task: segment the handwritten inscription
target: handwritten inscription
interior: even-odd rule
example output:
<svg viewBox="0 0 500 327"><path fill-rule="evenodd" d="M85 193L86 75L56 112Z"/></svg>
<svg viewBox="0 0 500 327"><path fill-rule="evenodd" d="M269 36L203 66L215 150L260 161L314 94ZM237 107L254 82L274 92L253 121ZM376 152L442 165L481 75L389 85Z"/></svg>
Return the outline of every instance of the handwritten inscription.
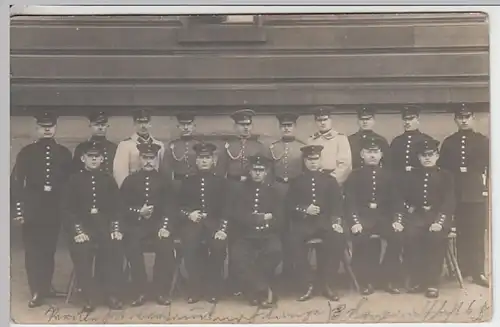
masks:
<svg viewBox="0 0 500 327"><path fill-rule="evenodd" d="M479 322L488 320L491 315L491 307L487 300L478 301L474 300L467 302L461 301L452 303L448 300L424 300L424 304L420 306L415 306L410 310L388 310L376 311L371 307L368 298L363 298L352 306L341 303L327 301L325 306L310 310L289 312L279 308L265 309L256 308L245 313L240 313L233 309L230 314L217 313L217 305L212 305L209 310L197 307L185 309L181 312L171 306L162 310L150 311L125 310L119 311L96 312L91 314L79 312L75 309L63 309L52 306L45 312L46 322L90 323L149 322L149 323L184 322L237 323L274 322L278 321L287 322L327 322L368 322L372 323L389 322L403 322L407 321L422 322L445 322L455 319L464 322Z"/></svg>

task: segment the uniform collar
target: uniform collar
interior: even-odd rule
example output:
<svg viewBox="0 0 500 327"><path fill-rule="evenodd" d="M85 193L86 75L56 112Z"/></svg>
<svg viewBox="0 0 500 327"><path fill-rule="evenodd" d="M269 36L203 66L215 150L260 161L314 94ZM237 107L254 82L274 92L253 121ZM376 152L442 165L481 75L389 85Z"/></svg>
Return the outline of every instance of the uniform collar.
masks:
<svg viewBox="0 0 500 327"><path fill-rule="evenodd" d="M180 139L184 141L189 141L194 139L194 136L192 135L182 135L181 134Z"/></svg>
<svg viewBox="0 0 500 327"><path fill-rule="evenodd" d="M89 141L101 141L101 142L106 140L106 137L104 136L100 136L94 135L90 137Z"/></svg>
<svg viewBox="0 0 500 327"><path fill-rule="evenodd" d="M50 138L40 138L35 142L38 143L45 145L49 145L56 144L56 142L54 138L52 137Z"/></svg>
<svg viewBox="0 0 500 327"><path fill-rule="evenodd" d="M152 134L149 134L147 139L146 139L141 136L140 136L136 133L134 133L131 137L132 140L137 143L142 143L147 142L154 143L158 141L150 135Z"/></svg>
<svg viewBox="0 0 500 327"><path fill-rule="evenodd" d="M402 134L405 135L414 135L419 134L421 133L419 129L415 129L417 130L407 131L406 131Z"/></svg>
<svg viewBox="0 0 500 327"><path fill-rule="evenodd" d="M281 140L286 143L295 141L296 137L295 139L295 136L283 136Z"/></svg>
<svg viewBox="0 0 500 327"><path fill-rule="evenodd" d="M333 138L339 133L332 129L331 129L328 131L323 133L321 132L316 132L314 135L314 139L320 138L321 137L328 140Z"/></svg>
<svg viewBox="0 0 500 327"><path fill-rule="evenodd" d="M468 136L474 134L474 130L473 129L469 129L465 130L460 129L458 132L460 135L464 135Z"/></svg>

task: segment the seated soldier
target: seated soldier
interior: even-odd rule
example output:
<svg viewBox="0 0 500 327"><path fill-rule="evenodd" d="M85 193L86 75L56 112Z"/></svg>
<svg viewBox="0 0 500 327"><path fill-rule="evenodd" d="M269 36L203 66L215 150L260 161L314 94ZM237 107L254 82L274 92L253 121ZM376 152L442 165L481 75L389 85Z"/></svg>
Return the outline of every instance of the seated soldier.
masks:
<svg viewBox="0 0 500 327"><path fill-rule="evenodd" d="M438 141L434 140L423 140L416 145L416 151L421 167L404 176L400 182L401 199L399 212L404 212L393 224L394 229L403 233L405 243L404 247L405 255L404 259L409 261L411 287L409 293L425 292L426 297L435 298L439 296L438 287L446 251L447 237L450 229L451 219L455 204L453 178L450 172L441 169L436 166L436 162L439 158Z"/></svg>
<svg viewBox="0 0 500 327"><path fill-rule="evenodd" d="M230 201L228 207L228 214L234 220L231 224L231 230L237 230L239 238L235 240L230 249L235 271L247 297L252 305L256 305L262 308L271 308L277 299L273 296L269 297L269 292L276 269L282 258L282 251L280 238L282 213L280 201L276 201L277 194L274 188L265 182L270 167L271 159L258 155L249 157L250 178L239 185L234 185L234 189L230 194Z"/></svg>
<svg viewBox="0 0 500 327"><path fill-rule="evenodd" d="M173 239L171 235L174 222L175 212L173 208L175 201L171 183L156 170L156 161L161 147L153 143L142 143L137 145L140 156L141 170L137 171L126 177L120 189L123 201L125 233L124 241L126 255L130 265L135 299L131 306L141 306L146 302L146 295L147 278L143 252L148 241L153 247L155 252L155 261L153 271L153 283L157 303L166 306L171 304L168 293L173 276L175 264Z"/></svg>
<svg viewBox="0 0 500 327"><path fill-rule="evenodd" d="M213 171L215 163L214 153L216 146L210 143L199 143L192 146L196 156L195 162L197 169L196 173L185 178L182 182L179 193L179 206L182 219L180 230L184 261L188 276L189 291L188 303L198 302L203 293L203 287L206 286L207 300L211 303L216 303L221 294L223 265L226 257L227 239L226 231L227 221L222 219L225 202L226 188L226 181L223 177L215 175Z"/></svg>
<svg viewBox="0 0 500 327"><path fill-rule="evenodd" d="M105 287L109 297L109 308L114 309L122 309L122 302L117 298L121 288L123 256L121 245L122 234L120 218L120 199L118 186L112 176L100 170L100 166L104 159L101 146L92 141L88 141L82 147L82 154L81 159L84 164L84 169L74 174L70 179L63 193L61 202L63 218L67 229L71 237L69 246L71 257L75 266L76 276L81 287L85 301L84 312L92 312L95 308L94 302L97 291L92 274L93 261L97 250L105 263L104 271Z"/></svg>
<svg viewBox="0 0 500 327"><path fill-rule="evenodd" d="M345 185L346 204L349 225L352 235L353 252L352 265L363 295L373 294L375 283L383 278L388 292L395 294L399 293L398 289L393 286L400 266L399 259L401 247L391 228L393 212L393 202L396 195L394 182L390 171L381 167L380 163L383 155L382 150L385 144L383 139L375 137L363 139L360 143L360 155L363 162L360 168L353 171L348 178ZM383 274L380 266L381 244L380 237L384 237L388 242L383 265Z"/></svg>
<svg viewBox="0 0 500 327"><path fill-rule="evenodd" d="M297 275L297 283L302 287L303 295L299 297L298 301L305 301L311 299L314 294L314 273L308 259L308 241L315 238L321 239L324 243L317 248L317 258L320 281L323 287L323 295L334 302L339 300L336 288L335 281L343 254L346 247L346 242L343 233L341 214L343 209L342 193L338 183L334 177L321 171L321 152L324 146L318 145L310 145L301 148L306 170L291 182L285 202L286 216L290 218L290 252L295 264L294 268Z"/></svg>

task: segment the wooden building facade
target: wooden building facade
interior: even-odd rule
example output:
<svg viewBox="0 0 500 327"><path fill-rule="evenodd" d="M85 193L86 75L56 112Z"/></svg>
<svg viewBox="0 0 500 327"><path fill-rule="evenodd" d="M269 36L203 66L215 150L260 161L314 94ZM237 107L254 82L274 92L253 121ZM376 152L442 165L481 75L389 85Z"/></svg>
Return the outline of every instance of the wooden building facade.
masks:
<svg viewBox="0 0 500 327"><path fill-rule="evenodd" d="M463 102L485 110L489 110L489 48L487 15L480 13L388 13L384 14L271 15L245 17L228 16L223 18L168 16L16 16L11 19L11 110L13 115L24 115L40 109L52 109L68 115L80 115L91 109L104 109L115 115L126 114L133 108L143 107L152 108L158 114L170 115L186 109L201 114L220 114L244 107L250 107L261 113L270 113L285 109L306 113L315 105L336 105L339 112L349 112L361 105L371 105L383 110L392 111L407 103L418 104L428 111L441 111Z"/></svg>

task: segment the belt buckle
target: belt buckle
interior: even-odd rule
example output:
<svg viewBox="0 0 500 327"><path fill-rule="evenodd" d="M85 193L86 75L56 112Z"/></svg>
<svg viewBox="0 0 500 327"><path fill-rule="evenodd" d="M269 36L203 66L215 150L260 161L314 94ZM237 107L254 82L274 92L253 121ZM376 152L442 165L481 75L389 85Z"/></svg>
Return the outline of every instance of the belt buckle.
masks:
<svg viewBox="0 0 500 327"><path fill-rule="evenodd" d="M406 166L405 169L408 173L409 172L412 170L412 166Z"/></svg>
<svg viewBox="0 0 500 327"><path fill-rule="evenodd" d="M96 208L91 208L90 213L93 214L97 214L98 213L98 209Z"/></svg>
<svg viewBox="0 0 500 327"><path fill-rule="evenodd" d="M372 202L369 204L369 208L374 209L376 209L378 207L377 203Z"/></svg>
<svg viewBox="0 0 500 327"><path fill-rule="evenodd" d="M463 173L466 173L467 171L467 167L460 167L460 171Z"/></svg>
<svg viewBox="0 0 500 327"><path fill-rule="evenodd" d="M52 190L52 186L48 185L44 185L44 191L46 192L50 192Z"/></svg>

